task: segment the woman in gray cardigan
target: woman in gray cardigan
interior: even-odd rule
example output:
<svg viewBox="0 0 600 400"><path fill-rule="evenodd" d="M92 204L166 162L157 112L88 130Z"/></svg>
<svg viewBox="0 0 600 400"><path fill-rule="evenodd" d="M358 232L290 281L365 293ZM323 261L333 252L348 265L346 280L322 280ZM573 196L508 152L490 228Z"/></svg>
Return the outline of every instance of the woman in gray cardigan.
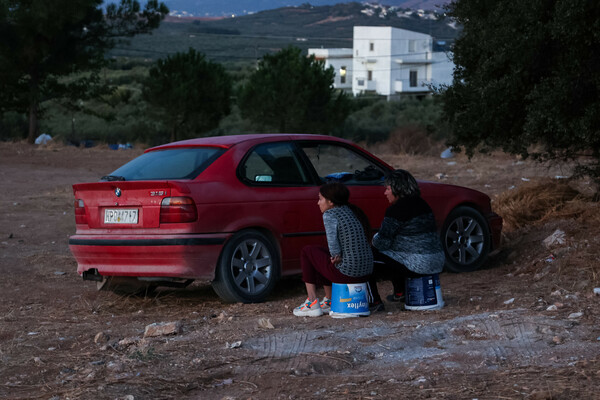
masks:
<svg viewBox="0 0 600 400"><path fill-rule="evenodd" d="M387 175L384 181L385 190L384 194L391 204L386 211L380 230L374 236L372 242L375 262L374 271L369 280L369 297L371 311L383 311L384 307L377 289L376 278L386 278L392 281L394 293L387 298L392 301L400 301L403 297L405 278L410 277L416 277L438 273L442 271L445 261L445 257L439 236L437 232L434 215L430 207L421 197L419 187L415 179L408 171L398 169Z"/></svg>
<svg viewBox="0 0 600 400"><path fill-rule="evenodd" d="M334 182L323 185L320 189L318 204L323 216L323 220L328 244L328 248L321 246L305 246L302 250L301 256L302 278L305 283L307 292L307 298L303 304L293 310L295 316L319 316L330 310L332 286L332 282L339 283L357 283L366 282L373 269L373 256L367 236L370 229L365 214L357 207L349 202L349 190L343 183ZM325 296L321 303L317 297L316 290L318 285L324 286Z"/></svg>

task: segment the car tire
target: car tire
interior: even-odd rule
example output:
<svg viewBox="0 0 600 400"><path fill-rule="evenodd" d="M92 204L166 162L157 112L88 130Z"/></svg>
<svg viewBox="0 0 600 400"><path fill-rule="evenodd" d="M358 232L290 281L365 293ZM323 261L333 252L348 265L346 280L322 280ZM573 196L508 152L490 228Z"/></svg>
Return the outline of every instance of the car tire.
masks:
<svg viewBox="0 0 600 400"><path fill-rule="evenodd" d="M455 272L467 272L474 271L480 268L486 260L490 252L491 240L491 234L487 223L483 216L474 208L466 206L460 206L453 210L446 219L441 232L441 239L446 258L446 262L445 266L447 270Z"/></svg>
<svg viewBox="0 0 600 400"><path fill-rule="evenodd" d="M135 277L109 276L104 276L101 281L96 282L98 291L110 291L122 295L136 295L145 296L153 292L156 286L140 281Z"/></svg>
<svg viewBox="0 0 600 400"><path fill-rule="evenodd" d="M280 265L279 255L272 241L264 234L256 230L245 230L237 233L227 242L222 251L215 274L215 279L212 283L213 289L225 302L234 302L253 303L263 301L273 289L279 276Z"/></svg>

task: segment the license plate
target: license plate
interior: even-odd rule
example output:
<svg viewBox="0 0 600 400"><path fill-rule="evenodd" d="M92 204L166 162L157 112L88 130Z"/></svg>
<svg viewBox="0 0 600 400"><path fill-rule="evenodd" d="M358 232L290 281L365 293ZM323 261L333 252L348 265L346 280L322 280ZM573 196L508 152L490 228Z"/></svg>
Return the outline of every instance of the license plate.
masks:
<svg viewBox="0 0 600 400"><path fill-rule="evenodd" d="M138 209L105 209L104 223L109 224L138 224Z"/></svg>

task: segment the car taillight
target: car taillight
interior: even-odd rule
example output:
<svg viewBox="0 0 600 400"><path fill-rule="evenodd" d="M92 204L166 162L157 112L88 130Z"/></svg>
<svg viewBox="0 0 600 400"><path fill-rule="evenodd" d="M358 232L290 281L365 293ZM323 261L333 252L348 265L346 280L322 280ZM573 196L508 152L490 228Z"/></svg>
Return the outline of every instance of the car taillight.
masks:
<svg viewBox="0 0 600 400"><path fill-rule="evenodd" d="M75 199L74 205L75 213L75 220L76 224L87 224L87 218L85 212L85 208L84 201L81 199Z"/></svg>
<svg viewBox="0 0 600 400"><path fill-rule="evenodd" d="M169 197L163 199L161 203L160 219L160 223L177 223L192 222L197 219L197 210L194 201L188 197Z"/></svg>

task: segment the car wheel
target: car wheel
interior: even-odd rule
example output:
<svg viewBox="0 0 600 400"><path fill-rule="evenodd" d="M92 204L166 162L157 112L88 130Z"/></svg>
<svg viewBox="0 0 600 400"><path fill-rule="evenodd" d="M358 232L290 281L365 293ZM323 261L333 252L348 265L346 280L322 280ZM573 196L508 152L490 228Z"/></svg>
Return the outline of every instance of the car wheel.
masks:
<svg viewBox="0 0 600 400"><path fill-rule="evenodd" d="M147 295L153 292L156 286L140 281L134 277L110 276L104 276L101 281L97 281L97 291L111 291L123 295Z"/></svg>
<svg viewBox="0 0 600 400"><path fill-rule="evenodd" d="M479 212L471 207L461 206L453 210L448 216L443 226L441 233L441 238L446 258L446 268L451 271L456 272L467 272L479 269L487 259L490 249L491 238L487 222Z"/></svg>
<svg viewBox="0 0 600 400"><path fill-rule="evenodd" d="M231 238L224 247L217 267L215 279L212 284L215 291L224 301L250 303L263 301L274 287L279 274L279 256L272 242L268 237L256 230L246 230L238 233Z"/></svg>

